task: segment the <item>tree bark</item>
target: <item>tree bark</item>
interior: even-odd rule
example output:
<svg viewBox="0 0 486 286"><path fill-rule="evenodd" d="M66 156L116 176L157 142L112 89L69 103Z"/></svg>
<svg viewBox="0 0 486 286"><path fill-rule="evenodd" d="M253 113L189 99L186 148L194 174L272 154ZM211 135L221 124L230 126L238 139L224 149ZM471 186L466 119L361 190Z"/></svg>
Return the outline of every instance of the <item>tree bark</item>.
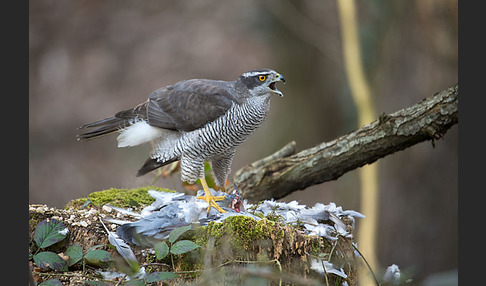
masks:
<svg viewBox="0 0 486 286"><path fill-rule="evenodd" d="M295 153L295 142L290 143L276 153L242 168L235 173L234 181L237 185L243 197L252 203L272 198L280 199L295 191L304 189L310 186L324 182L337 179L343 174L366 164L370 164L381 158L424 141L431 140L433 145L437 139L442 138L449 128L458 123L458 83L448 88L414 105L391 114L383 114L376 120L353 132L329 142L324 142L314 147Z"/></svg>

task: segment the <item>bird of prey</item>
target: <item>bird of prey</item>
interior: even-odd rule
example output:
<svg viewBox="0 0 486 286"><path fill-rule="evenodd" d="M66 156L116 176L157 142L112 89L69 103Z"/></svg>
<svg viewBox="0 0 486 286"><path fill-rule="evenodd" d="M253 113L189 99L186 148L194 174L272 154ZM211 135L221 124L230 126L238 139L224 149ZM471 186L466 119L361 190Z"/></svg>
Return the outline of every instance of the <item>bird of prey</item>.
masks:
<svg viewBox="0 0 486 286"><path fill-rule="evenodd" d="M276 87L276 82L281 81L285 83L284 77L276 71L269 69L259 69L243 73L236 81L227 81L203 79L194 79L186 80L158 89L151 93L146 101L132 108L118 112L114 116L81 126L79 129L89 129L91 130L77 136L79 140L88 140L118 131L118 147L129 147L151 142L152 148L150 156L138 171L137 177L170 163L181 160L181 180L192 184L199 179L206 194L197 198L205 200L209 204L208 213L212 206L220 212L225 212L215 201L223 200L223 196L213 196L205 181L204 166L205 161L210 161L216 184L224 189L225 184L236 149L264 120L269 110L271 95L284 96Z"/></svg>

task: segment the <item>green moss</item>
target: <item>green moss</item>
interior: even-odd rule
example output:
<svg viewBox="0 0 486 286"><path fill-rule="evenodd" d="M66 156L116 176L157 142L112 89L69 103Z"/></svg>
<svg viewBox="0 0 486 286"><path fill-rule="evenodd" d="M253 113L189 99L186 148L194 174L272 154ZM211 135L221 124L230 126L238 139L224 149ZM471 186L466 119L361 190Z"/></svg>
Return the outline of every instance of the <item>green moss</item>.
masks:
<svg viewBox="0 0 486 286"><path fill-rule="evenodd" d="M332 246L327 240L311 240L310 249L309 253L311 256L316 257L320 259L326 259L329 255L328 251L329 252Z"/></svg>
<svg viewBox="0 0 486 286"><path fill-rule="evenodd" d="M273 213L268 214L266 217L266 219L272 221L277 222L281 222L285 221L283 216L280 215L272 212Z"/></svg>
<svg viewBox="0 0 486 286"><path fill-rule="evenodd" d="M164 188L157 187L153 186L148 186L144 187L129 189L123 189L111 188L107 190L100 191L89 194L86 198L82 198L71 201L67 204L65 208L78 208L82 207L85 202L89 199L91 203L97 206L101 206L108 203L111 205L124 208L137 206L142 205L149 205L155 200L148 194L147 190L155 190L167 192L175 192L175 191Z"/></svg>
<svg viewBox="0 0 486 286"><path fill-rule="evenodd" d="M203 229L204 229L206 233L206 236L211 236L216 238L220 238L224 233L225 235L225 228L223 227L223 223L220 223L212 221L210 222L209 222L207 226L200 228Z"/></svg>
<svg viewBox="0 0 486 286"><path fill-rule="evenodd" d="M153 266L149 264L156 262L156 255L154 254L147 253L145 257L145 261L144 264L148 264L145 266L145 270L148 274L149 273L153 271L154 271Z"/></svg>
<svg viewBox="0 0 486 286"><path fill-rule="evenodd" d="M252 214L262 219L266 217L265 216L263 213L259 212L258 213L254 213Z"/></svg>
<svg viewBox="0 0 486 286"><path fill-rule="evenodd" d="M206 226L200 228L195 236L196 240L195 243L202 245L206 245L209 237L213 237L216 239L216 243L226 237L230 237L232 247L236 249L241 248L247 250L254 246L257 241L264 239L278 239L284 237L284 232L277 225L274 221L264 219L257 221L250 217L246 216L234 216L226 218L222 223L211 222Z"/></svg>
<svg viewBox="0 0 486 286"><path fill-rule="evenodd" d="M176 265L178 264L177 271L181 271L186 272L183 276L187 279L192 279L198 277L200 274L199 270L203 270L203 259L201 255L201 251L202 250L198 249L184 254L174 256L174 260L177 260Z"/></svg>
<svg viewBox="0 0 486 286"><path fill-rule="evenodd" d="M30 218L29 221L29 230L34 230L36 228L39 221L38 220L34 218Z"/></svg>

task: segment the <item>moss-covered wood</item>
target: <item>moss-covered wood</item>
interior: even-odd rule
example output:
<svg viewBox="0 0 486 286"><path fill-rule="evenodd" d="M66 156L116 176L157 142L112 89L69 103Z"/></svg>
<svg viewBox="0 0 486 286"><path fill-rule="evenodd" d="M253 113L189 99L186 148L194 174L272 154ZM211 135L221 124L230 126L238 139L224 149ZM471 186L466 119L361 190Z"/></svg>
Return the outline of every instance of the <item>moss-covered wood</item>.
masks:
<svg viewBox="0 0 486 286"><path fill-rule="evenodd" d="M65 209L76 208L74 209L81 208L88 200L89 203L99 207L109 203L111 205L124 208L132 207L136 207L141 205L145 206L151 204L155 200L146 192L149 190L155 190L169 192L176 192L165 188L153 186L146 186L146 187L127 189L123 189L111 188L107 190L99 191L90 193L86 198L81 198L70 201L66 204Z"/></svg>
<svg viewBox="0 0 486 286"><path fill-rule="evenodd" d="M265 218L259 221L246 216L235 216L227 219L220 223L211 222L207 226L197 227L183 235L180 239L189 239L201 246L199 249L182 255L170 255L158 262L152 250L132 246L139 263L146 267L146 271L168 271L177 273L181 278L165 281L170 285L184 284L190 281L202 285L208 283L215 285L234 283L238 285L250 279L262 279L277 285L281 282L285 285L294 285L325 284L325 278L311 269L311 260L316 259L324 259L342 267L347 276L346 280L349 285L356 285L355 257L351 238L340 237L335 241L316 236L308 236L296 226L282 225L277 218ZM100 222L100 218L116 216L116 212L102 205L107 203L114 204L114 201L104 200L117 193L114 198L119 201L119 194L115 188L89 195L91 202L95 198L103 197L103 204L94 203L81 208L86 199L77 200L64 209L58 209L42 205L29 205L29 234L30 238L29 249L31 253L37 251L33 236L37 223L47 218L61 220L69 230L69 235L65 240L46 249L62 255L69 244L79 243L85 251L93 246L108 244L107 234ZM70 272L61 274L39 269L32 265L34 277L38 282L53 278L59 279L69 285L84 285L83 281L102 280L94 267L86 267L83 273L82 262L69 268ZM328 285L341 285L343 278L333 274L327 274ZM140 194L139 189L119 190L125 196L132 194ZM108 246L101 247L117 256L117 252ZM117 281L103 281L108 285L115 285ZM107 224L113 232L117 226ZM145 202L138 207L143 208ZM145 194L147 189L143 188Z"/></svg>

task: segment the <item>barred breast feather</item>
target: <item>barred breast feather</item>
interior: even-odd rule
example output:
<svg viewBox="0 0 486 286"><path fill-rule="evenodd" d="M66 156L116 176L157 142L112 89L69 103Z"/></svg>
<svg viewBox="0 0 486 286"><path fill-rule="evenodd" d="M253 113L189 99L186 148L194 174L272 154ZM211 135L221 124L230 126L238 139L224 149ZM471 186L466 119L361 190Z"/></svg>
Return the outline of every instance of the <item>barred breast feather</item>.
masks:
<svg viewBox="0 0 486 286"><path fill-rule="evenodd" d="M189 132L182 132L181 136L176 140L169 140L162 138L155 143L151 156L152 160L162 164L180 159L183 166L182 171L182 180L193 184L204 172L204 161L209 161L221 159L226 159L230 161L226 163L228 169L235 149L239 145L263 122L269 109L269 102L270 96L260 96L247 99L241 104L233 103L230 109L222 116L200 128ZM228 170L219 170L213 166L213 170L218 181L225 179ZM221 174L218 179L218 172L226 174ZM184 164L187 159L188 164Z"/></svg>

